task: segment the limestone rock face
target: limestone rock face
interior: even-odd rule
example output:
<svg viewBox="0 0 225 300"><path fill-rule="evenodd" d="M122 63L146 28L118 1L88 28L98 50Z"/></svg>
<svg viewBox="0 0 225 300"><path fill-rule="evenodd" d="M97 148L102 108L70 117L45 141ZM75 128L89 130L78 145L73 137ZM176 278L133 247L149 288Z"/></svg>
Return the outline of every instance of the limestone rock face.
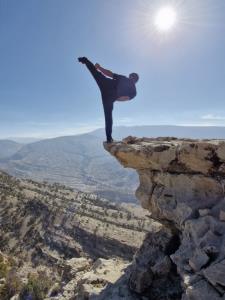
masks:
<svg viewBox="0 0 225 300"><path fill-rule="evenodd" d="M175 269L179 276L183 294L172 299L192 300L203 299L225 299L225 293L225 180L225 141L217 140L183 140L172 138L160 138L156 139L128 137L121 142L116 142L109 144L104 144L105 149L115 156L124 167L136 169L140 179L140 184L136 192L136 196L140 201L142 206L151 212L151 217L159 221L171 230L171 238L167 233L168 243L168 249L159 248L156 252L153 251L157 244L156 240L153 245L141 247L145 249L134 264L130 279L130 288L137 293L142 293L148 288L152 290L159 280L165 279L164 287L170 281L169 277ZM171 247L173 238L174 236L178 246ZM165 299L170 299L167 294ZM152 299L158 298L151 295ZM146 281L150 287L146 287Z"/></svg>
<svg viewBox="0 0 225 300"><path fill-rule="evenodd" d="M122 276L124 271L128 266L129 264L121 260L115 259L110 259L108 260L99 258L94 264L91 269L82 276L77 282L75 289L75 293L74 300L99 299L102 297L101 294L102 292L108 285L113 284ZM106 299L105 297L101 299Z"/></svg>

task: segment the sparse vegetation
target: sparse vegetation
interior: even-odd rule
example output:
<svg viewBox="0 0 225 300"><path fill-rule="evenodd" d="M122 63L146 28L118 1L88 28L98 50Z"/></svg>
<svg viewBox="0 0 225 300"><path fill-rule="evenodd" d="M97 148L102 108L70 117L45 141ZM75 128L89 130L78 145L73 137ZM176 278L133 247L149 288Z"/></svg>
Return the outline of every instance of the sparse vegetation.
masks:
<svg viewBox="0 0 225 300"><path fill-rule="evenodd" d="M23 286L23 287L20 292L19 297L20 300L26 300L30 296L32 300L43 300L44 298L47 294L52 284L51 280L48 277L44 272L42 272L38 274L31 274L29 275L27 284Z"/></svg>
<svg viewBox="0 0 225 300"><path fill-rule="evenodd" d="M15 270L10 270L7 275L6 277L5 284L1 287L0 288L0 299L3 300L8 300L15 295L20 291L22 287L22 283Z"/></svg>
<svg viewBox="0 0 225 300"><path fill-rule="evenodd" d="M69 188L56 184L52 185L37 183L31 180L16 180L8 175L0 172L0 250L7 255L7 259L0 255L0 279L2 279L0 286L0 300L7 300L16 294L20 294L20 300L26 299L30 294L33 300L43 299L48 292L57 294L58 288L54 291L50 289L52 284L51 277L55 284L61 280L65 261L73 257L89 257L95 260L99 257L108 258L115 257L130 260L136 250L143 241L147 228L151 226L151 222L144 216L134 215L135 209L128 205L120 206L99 197L97 195L73 191ZM47 276L36 272L39 266L50 272ZM11 261L11 255L17 258Z"/></svg>
<svg viewBox="0 0 225 300"><path fill-rule="evenodd" d="M10 267L8 263L5 262L3 257L4 256L0 255L0 279L3 278L5 278Z"/></svg>

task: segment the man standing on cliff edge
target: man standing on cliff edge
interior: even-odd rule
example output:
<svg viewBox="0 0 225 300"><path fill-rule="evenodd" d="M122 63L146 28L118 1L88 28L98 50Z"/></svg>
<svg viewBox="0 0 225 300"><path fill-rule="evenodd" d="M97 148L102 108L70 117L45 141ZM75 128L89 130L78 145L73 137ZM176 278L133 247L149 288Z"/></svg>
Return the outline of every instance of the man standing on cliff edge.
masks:
<svg viewBox="0 0 225 300"><path fill-rule="evenodd" d="M113 103L116 101L127 101L133 99L136 95L136 88L135 84L136 84L139 78L138 73L131 73L128 77L121 75L116 74L102 67L98 64L94 64L85 57L81 57L77 59L80 63L85 64L88 69L94 78L101 92L105 118L105 129L106 133L107 143L113 143L112 134L112 130L113 118L112 120Z"/></svg>

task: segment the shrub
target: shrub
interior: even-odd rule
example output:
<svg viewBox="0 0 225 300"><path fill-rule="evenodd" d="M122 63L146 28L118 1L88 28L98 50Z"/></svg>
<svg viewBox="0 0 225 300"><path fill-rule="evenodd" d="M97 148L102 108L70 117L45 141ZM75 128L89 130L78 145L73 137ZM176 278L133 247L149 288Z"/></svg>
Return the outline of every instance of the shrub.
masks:
<svg viewBox="0 0 225 300"><path fill-rule="evenodd" d="M14 296L14 295L18 294L22 287L22 283L21 281L14 270L10 270L7 275L5 284L0 288L0 299L3 300L7 300Z"/></svg>
<svg viewBox="0 0 225 300"><path fill-rule="evenodd" d="M4 259L3 255L0 254L0 278L6 278L6 277L8 273L12 268L16 266L16 264L15 260L11 257L7 257L7 259Z"/></svg>
<svg viewBox="0 0 225 300"><path fill-rule="evenodd" d="M9 265L8 267L7 263L4 262L4 260L3 256L0 255L0 278L5 278L7 274L8 269Z"/></svg>
<svg viewBox="0 0 225 300"><path fill-rule="evenodd" d="M47 277L46 273L42 272L37 275L35 274L31 274L29 275L27 284L23 287L20 293L19 298L21 300L29 299L29 298L33 300L43 300L47 294L49 289L50 288L52 283L51 282L49 278Z"/></svg>

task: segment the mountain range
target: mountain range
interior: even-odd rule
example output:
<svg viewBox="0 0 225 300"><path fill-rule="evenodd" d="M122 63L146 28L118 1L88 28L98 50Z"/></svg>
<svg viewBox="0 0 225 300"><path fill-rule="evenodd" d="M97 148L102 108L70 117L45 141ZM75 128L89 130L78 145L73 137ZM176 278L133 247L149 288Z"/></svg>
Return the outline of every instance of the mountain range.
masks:
<svg viewBox="0 0 225 300"><path fill-rule="evenodd" d="M18 143L14 141L0 140L0 168L12 175L23 178L28 178L39 181L45 181L51 183L57 182L85 192L90 192L95 193L102 197L120 202L136 202L134 192L138 184L138 176L133 170L125 169L103 149L102 144L104 137L104 129L98 129L90 133L73 136L67 136L41 140L40 141L24 144ZM124 127L114 127L114 138L120 140L130 135L140 137L147 136L149 137L170 136L182 138L225 139L225 127L161 126L144 126Z"/></svg>

